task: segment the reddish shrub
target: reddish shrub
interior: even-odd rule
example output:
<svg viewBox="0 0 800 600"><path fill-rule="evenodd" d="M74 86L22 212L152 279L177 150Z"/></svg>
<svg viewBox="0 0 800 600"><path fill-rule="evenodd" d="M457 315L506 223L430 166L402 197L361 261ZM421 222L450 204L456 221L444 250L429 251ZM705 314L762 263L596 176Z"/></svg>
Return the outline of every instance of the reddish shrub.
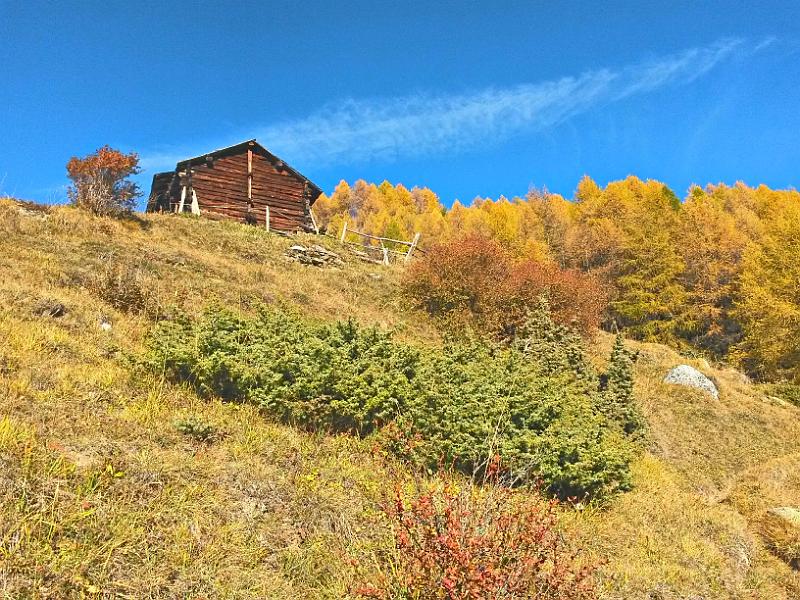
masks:
<svg viewBox="0 0 800 600"><path fill-rule="evenodd" d="M473 234L460 239L436 245L425 256L410 267L404 279L404 291L411 299L432 315L471 321L486 331L501 335L511 333L524 320L527 310L535 305L543 293L549 297L554 319L559 323L572 326L584 333L597 326L607 301L604 289L596 278L577 271L563 271L553 264L543 264L531 260L515 261L496 241Z"/></svg>
<svg viewBox="0 0 800 600"><path fill-rule="evenodd" d="M451 316L455 313L463 313L484 322L494 321L496 307L505 294L503 288L507 285L510 266L509 257L499 244L489 239L476 235L471 235L456 241L434 245L423 258L413 264L407 272L404 281L405 290L418 304L434 316Z"/></svg>
<svg viewBox="0 0 800 600"><path fill-rule="evenodd" d="M556 501L546 502L531 495L502 486L469 484L460 486L450 480L437 487L425 489L419 483L410 494L404 494L398 486L393 500L384 509L393 524L396 549L389 562L371 584L363 586L355 592L362 597L389 600L408 598L423 600L479 600L490 599L587 600L595 598L594 566L568 547L557 529Z"/></svg>
<svg viewBox="0 0 800 600"><path fill-rule="evenodd" d="M511 286L517 298L517 312L512 315L511 322L517 324L524 318L523 310L527 311L531 304L543 294L547 296L554 321L574 328L583 334L587 334L594 328L600 327L603 312L608 302L608 296L600 280L594 276L575 270L563 270L553 264L542 264L531 261L525 261L514 266L511 275Z"/></svg>
<svg viewBox="0 0 800 600"><path fill-rule="evenodd" d="M72 204L100 215L107 215L131 211L134 207L136 199L140 194L138 186L127 178L140 172L138 155L135 153L125 154L106 145L84 158L72 157L66 166L69 178L74 182L67 191Z"/></svg>

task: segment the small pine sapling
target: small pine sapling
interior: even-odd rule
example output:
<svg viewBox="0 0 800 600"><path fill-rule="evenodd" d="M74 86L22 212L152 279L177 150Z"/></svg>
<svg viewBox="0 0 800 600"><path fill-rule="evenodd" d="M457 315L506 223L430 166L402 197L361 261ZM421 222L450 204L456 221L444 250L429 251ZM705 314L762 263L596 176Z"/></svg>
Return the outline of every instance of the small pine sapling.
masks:
<svg viewBox="0 0 800 600"><path fill-rule="evenodd" d="M543 294L533 309L529 310L525 322L518 328L513 345L524 354L532 358L546 375L572 371L579 379L590 380L594 378L593 370L585 358L583 340L577 332L553 320L548 299Z"/></svg>
<svg viewBox="0 0 800 600"><path fill-rule="evenodd" d="M625 348L623 335L617 334L607 370L601 378L601 384L602 411L609 420L619 425L622 431L628 436L637 437L643 433L644 421L635 402L633 365L638 357L638 352Z"/></svg>
<svg viewBox="0 0 800 600"><path fill-rule="evenodd" d="M199 419L198 417L193 416L175 421L175 428L181 433L199 442L209 443L218 437L218 432L214 426Z"/></svg>

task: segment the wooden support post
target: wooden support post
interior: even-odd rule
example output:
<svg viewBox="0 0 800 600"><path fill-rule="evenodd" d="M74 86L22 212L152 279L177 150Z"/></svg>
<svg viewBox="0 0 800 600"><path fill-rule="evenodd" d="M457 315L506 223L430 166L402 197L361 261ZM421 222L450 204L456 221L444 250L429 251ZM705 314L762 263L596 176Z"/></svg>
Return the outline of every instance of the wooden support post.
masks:
<svg viewBox="0 0 800 600"><path fill-rule="evenodd" d="M267 231L269 232L270 230L270 210L269 205L265 205L265 226Z"/></svg>
<svg viewBox="0 0 800 600"><path fill-rule="evenodd" d="M178 206L177 213L183 213L184 211L185 202L187 194L187 187L183 185L181 192L180 202Z"/></svg>
<svg viewBox="0 0 800 600"><path fill-rule="evenodd" d="M415 235L404 260L406 263L410 260L413 250L415 249L420 238L420 234L418 231Z"/></svg>
<svg viewBox="0 0 800 600"><path fill-rule="evenodd" d="M185 189L186 193L186 198L190 198L189 199L191 203L191 196L194 192L193 188L192 177L193 171L192 167L191 162L187 168L187 185ZM181 211L179 212L184 212L185 208L185 198L183 198L181 204Z"/></svg>
<svg viewBox="0 0 800 600"><path fill-rule="evenodd" d="M195 215L201 215L198 198L196 193L194 189L192 190L191 213Z"/></svg>
<svg viewBox="0 0 800 600"><path fill-rule="evenodd" d="M247 153L248 169L248 185L247 190L248 206L252 206L252 193L253 163L252 165L253 157L253 153L252 149L248 149Z"/></svg>
<svg viewBox="0 0 800 600"><path fill-rule="evenodd" d="M253 224L257 224L257 216L253 214L252 187L252 156L253 154L252 149L248 149L247 152L247 214L245 220L248 223Z"/></svg>
<svg viewBox="0 0 800 600"><path fill-rule="evenodd" d="M309 213L311 220L313 228L314 228L315 234L319 234L319 229L315 219L313 213L312 209L309 206Z"/></svg>
<svg viewBox="0 0 800 600"><path fill-rule="evenodd" d="M347 222L345 221L342 229L340 241L344 244L345 240L347 232Z"/></svg>

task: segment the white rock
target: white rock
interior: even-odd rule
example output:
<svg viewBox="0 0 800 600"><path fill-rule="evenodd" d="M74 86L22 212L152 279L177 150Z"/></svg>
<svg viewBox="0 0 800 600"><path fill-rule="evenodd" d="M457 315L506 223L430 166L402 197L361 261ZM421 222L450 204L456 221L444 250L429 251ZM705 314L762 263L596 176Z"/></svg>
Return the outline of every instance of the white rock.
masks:
<svg viewBox="0 0 800 600"><path fill-rule="evenodd" d="M715 399L719 399L719 393L714 383L702 373L696 369L688 365L679 365L670 370L663 380L666 383L693 387L707 392Z"/></svg>
<svg viewBox="0 0 800 600"><path fill-rule="evenodd" d="M780 518L795 527L800 527L800 509L794 507L790 507L778 507L770 509L768 512Z"/></svg>
<svg viewBox="0 0 800 600"><path fill-rule="evenodd" d="M100 322L100 328L104 331L110 331L112 328L112 324L107 319L103 318Z"/></svg>

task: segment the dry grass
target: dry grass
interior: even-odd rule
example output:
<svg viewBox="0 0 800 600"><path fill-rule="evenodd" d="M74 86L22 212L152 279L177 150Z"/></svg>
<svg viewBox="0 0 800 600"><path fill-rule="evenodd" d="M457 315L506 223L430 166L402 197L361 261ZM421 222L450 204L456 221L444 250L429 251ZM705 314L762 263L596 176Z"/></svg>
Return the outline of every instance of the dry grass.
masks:
<svg viewBox="0 0 800 600"><path fill-rule="evenodd" d="M786 476L800 451L799 410L785 403L776 403L734 370L683 357L663 345L630 343L640 350L635 393L649 424L650 449L634 467L634 491L619 497L602 511L589 510L573 518L587 543L608 560L608 598L695 598L790 599L800 597L800 576L768 550L763 540L762 517L770 506L800 505L800 478ZM690 363L713 378L720 390L719 400L694 390L666 384L661 381L671 366ZM601 334L594 349L598 356L608 355L614 338ZM752 485L754 474L760 474L761 486L769 485L769 489ZM770 465L785 476L771 475Z"/></svg>
<svg viewBox="0 0 800 600"><path fill-rule="evenodd" d="M142 338L156 318L181 313L193 315L214 300L247 312L263 302L287 304L319 320L346 317L399 329L403 337L437 341L436 332L423 317L404 309L396 289L397 271L348 259L345 269L319 269L283 261L283 252L293 241L258 229L185 217L150 216L124 221L90 217L66 206L44 211L0 200L0 591L5 597L58 598L344 598L353 576L350 558L372 559L386 543L376 505L390 477L387 465L360 442L346 437L314 436L269 423L255 408L200 400L191 391L155 380L132 379L125 357L140 350ZM636 392L650 424L651 447L634 466L636 489L606 506L563 515L566 524L607 564L603 569L604 597L665 599L800 598L799 576L769 550L764 517L772 506L800 506L800 435L797 408L774 402L734 371L704 366L657 345L641 345ZM660 382L666 370L680 361L703 367L721 387L720 401ZM208 440L196 439L176 425L187 422L210 426L215 434ZM596 355L608 356L612 338L598 336Z"/></svg>
<svg viewBox="0 0 800 600"><path fill-rule="evenodd" d="M0 321L3 357L14 356L1 380L0 452L3 464L0 492L3 514L0 585L9 598L23 596L57 598L88 596L153 597L340 597L346 589L348 568L343 558L371 542L370 525L382 464L351 438L314 437L269 424L251 407L201 401L185 390L163 387L159 381L131 382L114 357L106 358L94 348L84 353L52 323L20 323L4 317ZM200 443L182 434L174 424L190 415L224 433L211 443Z"/></svg>

